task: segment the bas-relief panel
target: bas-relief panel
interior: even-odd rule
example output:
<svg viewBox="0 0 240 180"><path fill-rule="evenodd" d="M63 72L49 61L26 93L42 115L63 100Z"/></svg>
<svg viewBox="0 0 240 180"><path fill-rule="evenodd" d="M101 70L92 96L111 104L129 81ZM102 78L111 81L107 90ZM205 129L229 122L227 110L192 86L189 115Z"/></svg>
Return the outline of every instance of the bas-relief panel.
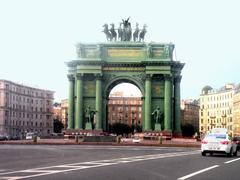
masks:
<svg viewBox="0 0 240 180"><path fill-rule="evenodd" d="M142 58L146 55L146 51L145 51L141 49L133 49L117 48L108 48L107 51L107 57L112 58Z"/></svg>
<svg viewBox="0 0 240 180"><path fill-rule="evenodd" d="M96 95L95 91L96 87L95 85L95 81L85 81L84 84L83 89L84 93L83 91L84 96L95 96Z"/></svg>
<svg viewBox="0 0 240 180"><path fill-rule="evenodd" d="M152 85L152 97L163 97L164 95L164 86L162 82L153 82Z"/></svg>

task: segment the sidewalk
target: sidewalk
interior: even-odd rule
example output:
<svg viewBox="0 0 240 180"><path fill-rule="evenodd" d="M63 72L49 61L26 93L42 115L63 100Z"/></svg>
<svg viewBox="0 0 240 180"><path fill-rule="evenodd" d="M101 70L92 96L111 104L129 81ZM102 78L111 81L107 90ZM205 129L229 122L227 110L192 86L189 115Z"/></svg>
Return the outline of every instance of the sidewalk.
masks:
<svg viewBox="0 0 240 180"><path fill-rule="evenodd" d="M41 139L37 141L37 143L32 140L22 140L4 141L0 141L0 146L1 144L22 145L104 145L123 146L147 146L166 147L189 147L200 148L201 142L191 139L184 139L178 138L180 139L175 138L171 140L163 140L161 145L160 142L155 140L143 140L139 143L134 143L131 141L116 143L118 142L80 142L76 143L75 140L76 139Z"/></svg>

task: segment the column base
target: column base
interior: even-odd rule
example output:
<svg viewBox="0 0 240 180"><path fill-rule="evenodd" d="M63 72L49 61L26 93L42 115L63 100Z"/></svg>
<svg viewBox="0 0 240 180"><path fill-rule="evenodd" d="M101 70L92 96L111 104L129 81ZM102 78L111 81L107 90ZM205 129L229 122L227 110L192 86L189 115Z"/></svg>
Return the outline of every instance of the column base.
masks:
<svg viewBox="0 0 240 180"><path fill-rule="evenodd" d="M85 124L85 129L88 130L92 130L92 123L88 122Z"/></svg>
<svg viewBox="0 0 240 180"><path fill-rule="evenodd" d="M162 135L167 137L172 138L173 133L172 132L171 130L164 130L163 132L162 130Z"/></svg>

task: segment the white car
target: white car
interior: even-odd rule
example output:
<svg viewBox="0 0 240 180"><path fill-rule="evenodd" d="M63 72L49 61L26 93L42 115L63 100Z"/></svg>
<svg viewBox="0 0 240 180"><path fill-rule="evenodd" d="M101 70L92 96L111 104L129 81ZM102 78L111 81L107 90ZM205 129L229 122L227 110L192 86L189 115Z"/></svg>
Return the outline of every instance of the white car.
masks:
<svg viewBox="0 0 240 180"><path fill-rule="evenodd" d="M140 138L134 137L132 140L133 143L140 143L141 139L140 141Z"/></svg>
<svg viewBox="0 0 240 180"><path fill-rule="evenodd" d="M32 140L35 134L35 133L30 132L26 134L26 140Z"/></svg>
<svg viewBox="0 0 240 180"><path fill-rule="evenodd" d="M202 156L205 156L207 152L208 153L211 155L214 153L223 153L231 157L232 155L237 156L237 144L231 140L231 138L228 134L222 133L209 133L211 134L206 135L202 141L201 144L201 152Z"/></svg>

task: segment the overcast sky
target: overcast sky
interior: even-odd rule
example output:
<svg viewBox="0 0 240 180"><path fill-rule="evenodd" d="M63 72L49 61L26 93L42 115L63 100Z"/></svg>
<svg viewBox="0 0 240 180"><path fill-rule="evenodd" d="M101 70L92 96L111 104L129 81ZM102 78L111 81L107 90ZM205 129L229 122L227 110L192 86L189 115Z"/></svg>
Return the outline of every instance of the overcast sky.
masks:
<svg viewBox="0 0 240 180"><path fill-rule="evenodd" d="M183 99L194 98L198 98L202 88L206 85L210 85L214 88L219 88L229 82L240 83L240 48L239 44L240 40L240 26L239 22L240 12L240 1L236 0L143 0L117 0L119 1L110 0L0 0L0 63L1 67L0 74L0 79L5 79L23 84L55 91L56 102L67 97L68 93L67 68L64 62L75 59L76 55L75 45L79 42L85 43L92 42L106 42L105 35L101 32L103 23L115 23L117 27L122 18L123 19L130 17L130 22L134 25L137 21L141 27L145 22L147 25L147 33L145 37L145 42L174 42L176 49L176 54L177 60L186 64L182 72L181 95Z"/></svg>

